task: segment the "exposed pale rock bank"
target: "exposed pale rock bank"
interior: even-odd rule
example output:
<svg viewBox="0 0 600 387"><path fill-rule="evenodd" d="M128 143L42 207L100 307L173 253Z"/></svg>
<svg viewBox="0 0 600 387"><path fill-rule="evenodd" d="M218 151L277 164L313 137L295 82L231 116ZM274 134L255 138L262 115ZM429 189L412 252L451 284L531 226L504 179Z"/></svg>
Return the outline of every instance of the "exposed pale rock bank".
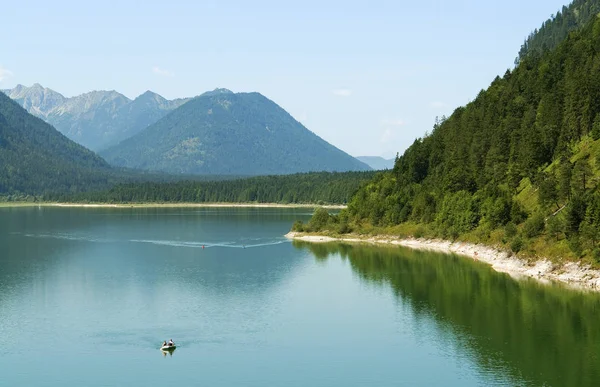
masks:
<svg viewBox="0 0 600 387"><path fill-rule="evenodd" d="M365 237L354 235L337 238L293 232L285 235L290 239L314 243L341 242L383 244L402 246L415 249L436 251L444 253L452 253L464 256L487 263L496 271L506 273L516 278L522 278L527 277L536 279L543 282L557 281L579 289L600 290L600 271L576 262L567 262L563 264L555 264L544 258L534 262L528 262L518 258L509 252L480 244L473 244L462 242L453 242L442 240L412 239L401 239L388 236L374 237Z"/></svg>

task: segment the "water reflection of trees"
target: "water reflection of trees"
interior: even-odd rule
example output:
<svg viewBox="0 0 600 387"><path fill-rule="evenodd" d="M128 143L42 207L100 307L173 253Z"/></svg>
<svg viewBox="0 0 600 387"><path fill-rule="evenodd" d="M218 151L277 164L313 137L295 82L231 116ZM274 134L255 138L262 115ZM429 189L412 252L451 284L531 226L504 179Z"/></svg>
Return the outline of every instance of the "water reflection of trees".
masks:
<svg viewBox="0 0 600 387"><path fill-rule="evenodd" d="M397 296L410 305L416 316L432 316L438 324L451 327L456 336L467 338L460 341L485 370L502 370L518 380L525 380L536 385L571 386L596 386L600 378L600 296L537 283L533 281L517 281L506 275L494 272L487 265L460 257L399 248L340 244L309 244L295 241L295 247L310 249L317 259L324 260L331 256L338 256L349 261L354 271L366 281L390 285Z"/></svg>

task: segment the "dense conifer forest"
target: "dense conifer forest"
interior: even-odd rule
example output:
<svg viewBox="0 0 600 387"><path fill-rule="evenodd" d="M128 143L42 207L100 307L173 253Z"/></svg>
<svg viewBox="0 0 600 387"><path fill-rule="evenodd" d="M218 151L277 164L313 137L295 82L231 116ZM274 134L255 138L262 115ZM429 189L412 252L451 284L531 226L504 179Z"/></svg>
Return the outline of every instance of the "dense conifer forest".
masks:
<svg viewBox="0 0 600 387"><path fill-rule="evenodd" d="M564 7L545 22L540 28L533 31L525 41L520 50L515 63L530 55L540 55L550 50L554 49L567 37L569 33L582 27L589 23L600 11L600 0L575 0L569 5Z"/></svg>
<svg viewBox="0 0 600 387"><path fill-rule="evenodd" d="M107 163L94 153L70 140L42 120L31 115L15 102L0 92L0 194L41 194L53 191L75 192L84 188L91 189L104 187L114 178L111 169Z"/></svg>
<svg viewBox="0 0 600 387"><path fill-rule="evenodd" d="M167 183L148 182L144 183L120 184L108 190L80 193L75 195L64 193L48 195L46 200L66 202L93 203L212 203L220 202L239 203L323 204L345 204L361 185L373 178L376 173L371 171L365 172L355 172L331 173L327 172L286 175L262 176L243 179L211 181L183 181Z"/></svg>
<svg viewBox="0 0 600 387"><path fill-rule="evenodd" d="M583 28L575 29L555 48L539 54L524 55L516 68L497 78L467 106L456 109L452 115L437 122L431 134L417 140L397 161L392 171L379 174L354 195L347 210L333 218L319 210L309 225L295 224L297 230L327 230L339 232L374 230L393 232L406 230L413 234L452 239L459 238L492 244L502 244L516 252L524 250L530 253L564 257L587 257L600 261L600 194L598 190L600 167L600 18L593 18ZM530 37L530 42L537 42L544 34L555 36L551 25L538 36ZM598 2L587 2L587 10Z"/></svg>

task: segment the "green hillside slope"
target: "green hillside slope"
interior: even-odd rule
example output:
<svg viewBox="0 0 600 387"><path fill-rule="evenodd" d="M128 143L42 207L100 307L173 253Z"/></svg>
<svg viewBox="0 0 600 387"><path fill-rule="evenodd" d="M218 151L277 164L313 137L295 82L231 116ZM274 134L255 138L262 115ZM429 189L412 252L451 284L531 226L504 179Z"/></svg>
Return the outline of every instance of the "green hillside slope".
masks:
<svg viewBox="0 0 600 387"><path fill-rule="evenodd" d="M140 132L189 100L190 99L183 99L167 100L161 96L148 90L126 105L117 110L111 120L105 123L99 122L94 123L97 129L96 139L94 149L99 150L108 148Z"/></svg>
<svg viewBox="0 0 600 387"><path fill-rule="evenodd" d="M586 25L595 17L600 13L600 0L574 0L569 6L565 6L552 17L542 24L542 26L531 33L522 46L516 61L517 63L524 58L528 56L535 55L539 56L549 50L555 49L568 35L571 32L581 28Z"/></svg>
<svg viewBox="0 0 600 387"><path fill-rule="evenodd" d="M458 238L493 244L501 244L516 251L524 250L532 255L564 257L587 257L591 260L600 260L600 193L598 189L600 169L600 18L595 18L583 28L571 33L557 48L542 55L525 57L517 68L494 80L488 89L480 92L473 102L456 110L453 114L435 127L431 135L417 140L398 160L392 172L379 175L354 196L347 211L330 222L345 224L341 229L367 229L371 227L453 239Z"/></svg>
<svg viewBox="0 0 600 387"><path fill-rule="evenodd" d="M368 166L326 142L308 130L280 107L259 93L233 93L226 90L219 90L198 97L178 108L165 117L138 134L100 153L113 165L179 174L184 173L226 175L252 175L285 174L315 171L336 171L369 170Z"/></svg>
<svg viewBox="0 0 600 387"><path fill-rule="evenodd" d="M110 168L106 162L95 154L70 140L42 120L31 115L18 104L0 92L0 194L11 193L18 193L37 194L52 191L75 191L97 187L104 187L108 178L107 174Z"/></svg>

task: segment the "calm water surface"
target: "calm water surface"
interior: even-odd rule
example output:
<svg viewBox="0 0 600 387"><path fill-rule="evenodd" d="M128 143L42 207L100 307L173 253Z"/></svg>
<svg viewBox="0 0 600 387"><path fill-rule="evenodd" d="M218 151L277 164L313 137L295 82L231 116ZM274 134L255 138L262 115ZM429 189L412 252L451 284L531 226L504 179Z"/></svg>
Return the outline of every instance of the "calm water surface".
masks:
<svg viewBox="0 0 600 387"><path fill-rule="evenodd" d="M600 296L516 281L468 259L396 248L292 243L283 237L295 219L309 219L308 210L256 209L105 209L0 208L0 337L6 345L0 353L0 385L22 386L162 386L166 384L214 386L600 386ZM180 346L170 356L157 349L163 341L171 338Z"/></svg>

